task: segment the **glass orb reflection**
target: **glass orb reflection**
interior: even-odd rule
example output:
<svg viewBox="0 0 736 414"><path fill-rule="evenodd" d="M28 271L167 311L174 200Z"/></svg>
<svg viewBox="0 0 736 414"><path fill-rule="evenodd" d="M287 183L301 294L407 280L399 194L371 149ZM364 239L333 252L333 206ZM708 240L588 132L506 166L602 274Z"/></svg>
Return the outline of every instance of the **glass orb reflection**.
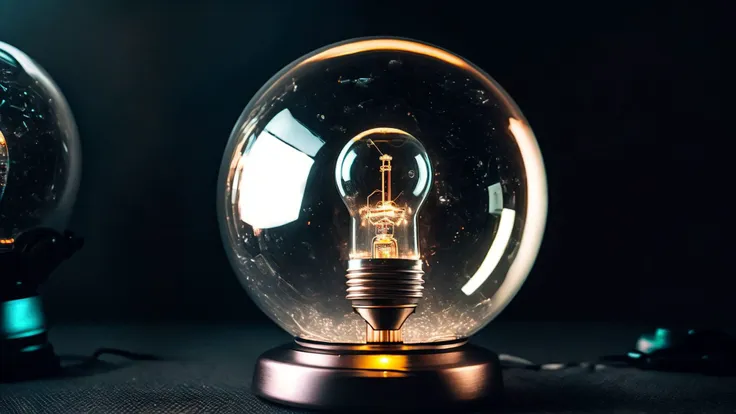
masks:
<svg viewBox="0 0 736 414"><path fill-rule="evenodd" d="M62 231L68 219L77 193L80 171L80 161L78 133L70 110L63 95L46 72L25 54L12 46L0 42L0 239L8 243L21 232L36 227L46 227Z"/></svg>
<svg viewBox="0 0 736 414"><path fill-rule="evenodd" d="M416 311L403 325L403 338L408 343L440 341L467 337L478 331L502 311L522 285L536 257L544 229L547 201L545 171L534 135L516 104L489 76L459 56L421 42L399 39L360 39L329 46L301 58L279 72L253 97L235 126L224 156L219 181L218 210L224 242L237 276L253 300L273 320L292 335L318 341L356 343L365 341L365 321L355 313L346 297L346 261L356 257L418 257L424 265L424 293ZM369 197L379 187L378 199ZM367 221L370 231L359 230Z"/></svg>

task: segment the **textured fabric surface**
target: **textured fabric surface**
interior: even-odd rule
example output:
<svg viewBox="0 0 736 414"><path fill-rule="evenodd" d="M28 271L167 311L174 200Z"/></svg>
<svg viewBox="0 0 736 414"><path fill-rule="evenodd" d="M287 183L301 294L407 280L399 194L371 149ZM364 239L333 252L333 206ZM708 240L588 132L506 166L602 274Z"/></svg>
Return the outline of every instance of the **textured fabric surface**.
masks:
<svg viewBox="0 0 736 414"><path fill-rule="evenodd" d="M121 326L117 327L77 326L73 327L57 327L52 330L52 341L67 366L65 377L10 384L0 384L0 413L283 413L300 412L265 402L253 396L249 389L254 362L260 352L289 340L286 335L272 327L195 326L139 327ZM574 368L565 370L540 372L512 369L505 371L505 401L497 412L553 413L736 413L736 379L612 368L594 372ZM579 361L590 360L599 355L626 352L642 330L630 328L574 325L499 324L484 331L475 342L503 353L509 353L538 362ZM165 361L130 361L116 356L103 356L97 364L80 368L78 360L101 347L113 347L129 351L150 353L163 357Z"/></svg>

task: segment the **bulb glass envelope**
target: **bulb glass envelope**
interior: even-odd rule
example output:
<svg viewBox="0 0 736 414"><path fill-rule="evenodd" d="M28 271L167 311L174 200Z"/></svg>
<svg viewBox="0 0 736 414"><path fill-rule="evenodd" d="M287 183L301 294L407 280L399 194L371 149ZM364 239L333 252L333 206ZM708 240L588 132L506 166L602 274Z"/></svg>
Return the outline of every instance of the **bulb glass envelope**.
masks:
<svg viewBox="0 0 736 414"><path fill-rule="evenodd" d="M79 184L81 161L78 133L72 114L60 90L46 72L23 52L7 44L0 42L0 249L12 245L14 239L20 232L39 227L47 227L60 231L64 229L72 210Z"/></svg>
<svg viewBox="0 0 736 414"><path fill-rule="evenodd" d="M360 133L347 142L338 156L335 169L335 178L337 189L350 214L350 259L420 259L420 254L417 233L417 215L427 196L431 183L431 165L425 149L417 139L404 131L394 128L375 128Z"/></svg>
<svg viewBox="0 0 736 414"><path fill-rule="evenodd" d="M547 208L546 180L541 155L532 130L516 104L494 80L463 58L427 44L401 39L359 39L323 48L292 63L268 82L250 102L233 130L223 161L219 183L218 207L224 243L238 278L258 306L283 328L296 337L325 342L358 343L365 341L365 322L355 313L346 297L346 262L352 258L382 255L420 259L424 273L424 296L403 327L404 343L419 343L470 337L500 313L520 288L532 266L542 238ZM416 140L420 152L359 146L364 155L352 151L350 143L372 134L379 138L384 130ZM371 177L370 188L380 188L379 199L358 200L351 210L346 186L354 177ZM413 237L397 234L406 218L414 220ZM370 225L370 232L354 238L361 223ZM392 173L386 186L387 167Z"/></svg>

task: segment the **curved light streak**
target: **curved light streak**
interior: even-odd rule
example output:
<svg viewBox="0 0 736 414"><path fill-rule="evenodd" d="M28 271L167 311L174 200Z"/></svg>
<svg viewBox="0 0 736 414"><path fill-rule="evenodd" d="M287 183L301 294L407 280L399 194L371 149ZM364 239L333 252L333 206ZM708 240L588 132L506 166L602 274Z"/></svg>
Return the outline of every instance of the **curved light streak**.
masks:
<svg viewBox="0 0 736 414"><path fill-rule="evenodd" d="M483 285L498 265L504 254L511 237L516 215L516 211L509 209L503 209L500 217L500 221L494 239L488 252L481 265L475 273L461 289L464 294L469 296Z"/></svg>
<svg viewBox="0 0 736 414"><path fill-rule="evenodd" d="M540 148L529 125L519 115L519 118L509 118L509 130L515 138L522 157L526 177L527 199L523 227L518 250L502 284L493 296L497 315L503 310L518 292L533 266L541 245L546 221L548 203L546 174Z"/></svg>

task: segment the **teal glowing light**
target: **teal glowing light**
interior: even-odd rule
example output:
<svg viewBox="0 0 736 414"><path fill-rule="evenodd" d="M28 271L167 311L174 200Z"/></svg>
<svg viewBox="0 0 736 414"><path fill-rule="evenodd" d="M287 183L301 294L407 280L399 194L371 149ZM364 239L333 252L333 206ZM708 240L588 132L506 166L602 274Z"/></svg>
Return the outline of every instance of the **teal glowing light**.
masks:
<svg viewBox="0 0 736 414"><path fill-rule="evenodd" d="M671 346L673 340L671 331L664 328L658 328L653 335L649 334L641 335L637 343L637 349L643 353L648 354Z"/></svg>
<svg viewBox="0 0 736 414"><path fill-rule="evenodd" d="M7 339L14 339L27 337L43 333L46 329L45 324L40 297L36 296L33 297L13 300L0 304L0 334Z"/></svg>
<svg viewBox="0 0 736 414"><path fill-rule="evenodd" d="M37 345L32 345L25 347L22 350L21 348L21 352L25 352L24 353L37 351L43 348L43 345Z"/></svg>

